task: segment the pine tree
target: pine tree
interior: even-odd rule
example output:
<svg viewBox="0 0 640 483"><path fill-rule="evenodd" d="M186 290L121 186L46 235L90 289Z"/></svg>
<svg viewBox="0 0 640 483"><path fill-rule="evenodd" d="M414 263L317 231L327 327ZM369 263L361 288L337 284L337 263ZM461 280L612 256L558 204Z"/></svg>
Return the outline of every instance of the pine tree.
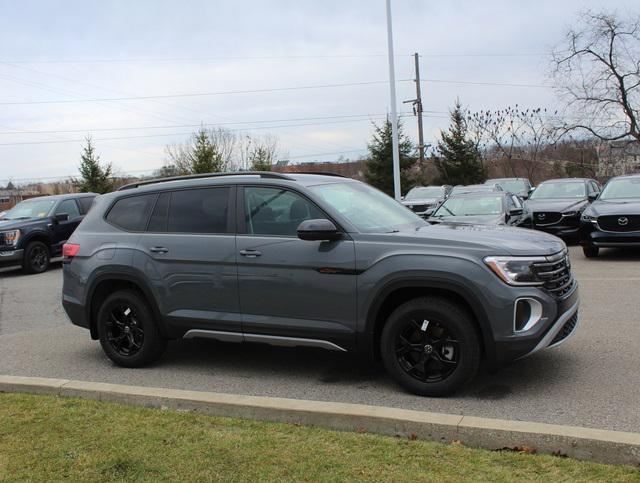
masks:
<svg viewBox="0 0 640 483"><path fill-rule="evenodd" d="M259 146L250 154L249 159L251 163L251 171L270 171L272 168L272 160L267 149L261 146Z"/></svg>
<svg viewBox="0 0 640 483"><path fill-rule="evenodd" d="M100 163L100 157L96 153L90 137L86 137L86 145L81 155L81 162L79 168L81 178L75 182L77 189L81 192L85 192L104 193L108 192L112 189L113 185L111 178L112 174L112 168L111 164L107 164L103 167Z"/></svg>
<svg viewBox="0 0 640 483"><path fill-rule="evenodd" d="M438 150L441 156L434 161L440 174L440 181L446 184L455 185L459 184L466 185L480 183L485 180L485 173L481 161L480 153L477 146L468 136L468 132L461 102L457 100L453 110L450 114L451 123L447 132L441 131L441 139L438 143Z"/></svg>
<svg viewBox="0 0 640 483"><path fill-rule="evenodd" d="M393 177L392 123L388 118L382 126L374 125L374 133L371 141L368 145L369 155L366 161L366 171L365 178L368 183L393 197L394 192ZM398 129L400 164L401 185L404 191L409 190L409 169L413 167L417 160L413 144L409 138L404 134L402 126L398 121Z"/></svg>
<svg viewBox="0 0 640 483"><path fill-rule="evenodd" d="M191 173L196 174L220 172L222 170L223 160L215 145L210 140L206 130L201 129L194 136L192 149L190 155Z"/></svg>

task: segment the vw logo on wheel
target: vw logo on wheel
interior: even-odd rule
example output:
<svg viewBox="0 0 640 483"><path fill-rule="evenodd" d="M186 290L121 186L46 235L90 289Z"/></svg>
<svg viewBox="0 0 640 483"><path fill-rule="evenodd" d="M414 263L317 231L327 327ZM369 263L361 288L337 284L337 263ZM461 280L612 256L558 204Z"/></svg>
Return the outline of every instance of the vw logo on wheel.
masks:
<svg viewBox="0 0 640 483"><path fill-rule="evenodd" d="M618 218L618 224L621 226L626 226L628 223L628 218L626 217L622 217Z"/></svg>

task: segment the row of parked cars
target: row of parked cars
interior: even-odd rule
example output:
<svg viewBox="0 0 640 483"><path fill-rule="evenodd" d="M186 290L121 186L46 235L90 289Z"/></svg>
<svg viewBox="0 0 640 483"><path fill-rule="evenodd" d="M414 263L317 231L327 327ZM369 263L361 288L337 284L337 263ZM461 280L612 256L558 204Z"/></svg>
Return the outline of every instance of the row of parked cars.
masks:
<svg viewBox="0 0 640 483"><path fill-rule="evenodd" d="M520 178L492 179L481 185L416 187L409 191L401 202L406 206L432 223L453 223L515 226L541 230L564 239L569 242L580 242L586 257L596 257L601 247L640 247L640 175L626 175L610 179L603 188L596 180L584 178L549 179L534 188L528 179Z"/></svg>

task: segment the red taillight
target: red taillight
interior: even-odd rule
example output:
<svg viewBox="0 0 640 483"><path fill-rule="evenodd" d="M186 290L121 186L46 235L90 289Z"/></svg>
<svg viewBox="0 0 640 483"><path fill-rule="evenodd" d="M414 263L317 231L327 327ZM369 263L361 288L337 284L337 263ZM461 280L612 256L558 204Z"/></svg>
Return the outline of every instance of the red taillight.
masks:
<svg viewBox="0 0 640 483"><path fill-rule="evenodd" d="M76 256L80 249L80 245L78 244L64 244L63 247L62 253L64 258L66 259L70 259Z"/></svg>

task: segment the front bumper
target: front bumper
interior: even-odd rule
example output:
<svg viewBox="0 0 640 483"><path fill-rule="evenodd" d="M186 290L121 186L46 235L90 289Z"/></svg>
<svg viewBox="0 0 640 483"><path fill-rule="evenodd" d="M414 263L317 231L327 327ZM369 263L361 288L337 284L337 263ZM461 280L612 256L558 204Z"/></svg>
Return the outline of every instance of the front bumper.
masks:
<svg viewBox="0 0 640 483"><path fill-rule="evenodd" d="M17 249L15 250L4 250L0 251L0 266L4 266L19 265L23 263L24 249Z"/></svg>
<svg viewBox="0 0 640 483"><path fill-rule="evenodd" d="M561 220L556 223L550 224L543 224L532 222L532 228L563 238L574 238L578 236L580 229L580 222L578 216L568 217L563 216Z"/></svg>
<svg viewBox="0 0 640 483"><path fill-rule="evenodd" d="M619 232L605 231L601 230L597 224L589 222L582 222L580 229L580 244L586 246L609 248L622 247L640 247L640 232Z"/></svg>

